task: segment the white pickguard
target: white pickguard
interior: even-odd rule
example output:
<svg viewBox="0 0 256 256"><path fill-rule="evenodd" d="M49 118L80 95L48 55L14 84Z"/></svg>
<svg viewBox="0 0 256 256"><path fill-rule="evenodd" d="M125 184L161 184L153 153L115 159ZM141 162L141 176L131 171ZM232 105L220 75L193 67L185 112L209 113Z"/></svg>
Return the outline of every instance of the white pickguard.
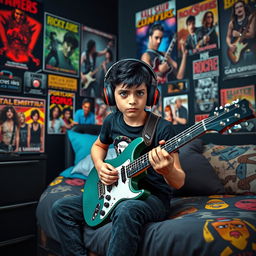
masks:
<svg viewBox="0 0 256 256"><path fill-rule="evenodd" d="M131 178L125 177L126 179L124 183L122 180L121 173L121 169L123 166L127 166L130 162L129 158L127 161L122 164L122 166L116 167L114 167L118 170L119 174L118 184L117 186L113 184L110 193L107 189L107 186L105 186L105 190L103 206L102 210L106 212L105 213L103 217L101 214L100 218L103 219L113 207L114 206L122 200L128 199L135 198L141 194L141 192L135 192L131 191ZM110 205L107 207L105 207L105 203L107 203ZM108 196L110 196L110 200L107 200ZM126 175L126 172L123 173Z"/></svg>

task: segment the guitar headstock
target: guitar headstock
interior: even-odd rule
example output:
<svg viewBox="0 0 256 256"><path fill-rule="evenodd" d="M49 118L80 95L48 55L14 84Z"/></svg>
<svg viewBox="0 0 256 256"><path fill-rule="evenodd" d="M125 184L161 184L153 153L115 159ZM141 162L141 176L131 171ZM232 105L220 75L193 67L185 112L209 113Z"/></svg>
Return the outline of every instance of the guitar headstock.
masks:
<svg viewBox="0 0 256 256"><path fill-rule="evenodd" d="M224 106L217 107L211 115L206 119L205 120L204 125L206 126L207 130L212 130L216 131L221 132L221 133L235 125L240 123L244 121L255 117L255 111L252 107L249 101L245 99L241 99L243 100L237 100L232 102L232 104L227 104Z"/></svg>

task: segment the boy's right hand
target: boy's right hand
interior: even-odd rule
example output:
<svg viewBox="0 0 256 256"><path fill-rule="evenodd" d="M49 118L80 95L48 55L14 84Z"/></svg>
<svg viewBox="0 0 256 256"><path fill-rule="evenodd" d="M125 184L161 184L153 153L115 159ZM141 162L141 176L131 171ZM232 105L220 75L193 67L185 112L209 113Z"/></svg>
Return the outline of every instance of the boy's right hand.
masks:
<svg viewBox="0 0 256 256"><path fill-rule="evenodd" d="M118 179L118 174L119 174L117 170L111 165L107 163L103 162L103 163L99 169L98 170L98 174L99 178L103 184L107 185L111 185L117 181Z"/></svg>

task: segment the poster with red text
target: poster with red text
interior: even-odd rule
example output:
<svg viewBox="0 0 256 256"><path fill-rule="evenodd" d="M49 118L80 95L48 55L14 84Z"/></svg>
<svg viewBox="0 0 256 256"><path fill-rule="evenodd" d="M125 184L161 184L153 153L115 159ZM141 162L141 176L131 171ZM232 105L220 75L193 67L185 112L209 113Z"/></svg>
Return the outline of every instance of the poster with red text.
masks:
<svg viewBox="0 0 256 256"><path fill-rule="evenodd" d="M178 45L179 53L181 53L182 43L190 55L196 54L200 53L204 51L208 51L219 48L219 24L218 5L217 0L206 0L192 5L185 8L179 9L177 12L177 21Z"/></svg>
<svg viewBox="0 0 256 256"><path fill-rule="evenodd" d="M47 128L48 134L65 134L67 129L70 129L73 125L74 112L75 104L75 93L71 92L60 91L54 90L48 90L48 123Z"/></svg>
<svg viewBox="0 0 256 256"><path fill-rule="evenodd" d="M40 69L42 64L41 62L42 58L42 39L43 17L43 8L42 1L34 0L29 0L25 1L21 0L17 0L13 1L1 1L0 4L0 71L7 70L10 68L14 68L33 71Z"/></svg>
<svg viewBox="0 0 256 256"><path fill-rule="evenodd" d="M219 68L219 56L210 56L208 51L200 54L200 58L193 61L193 70L194 92L194 110L196 114L205 113L210 113L218 104L218 98L219 92L218 88Z"/></svg>
<svg viewBox="0 0 256 256"><path fill-rule="evenodd" d="M16 152L20 153L24 152L28 153L33 152L44 152L45 148L45 108L46 103L45 99L20 97L14 97L5 95L1 95L0 98L0 152Z"/></svg>
<svg viewBox="0 0 256 256"><path fill-rule="evenodd" d="M256 110L255 99L255 85L247 85L245 86L241 86L233 88L223 89L220 90L220 94L221 104L223 106L226 104L233 104L236 100L247 99L249 102L252 109ZM246 121L248 122L244 122L237 125L231 128L231 131L242 133L256 132L256 118L252 119Z"/></svg>

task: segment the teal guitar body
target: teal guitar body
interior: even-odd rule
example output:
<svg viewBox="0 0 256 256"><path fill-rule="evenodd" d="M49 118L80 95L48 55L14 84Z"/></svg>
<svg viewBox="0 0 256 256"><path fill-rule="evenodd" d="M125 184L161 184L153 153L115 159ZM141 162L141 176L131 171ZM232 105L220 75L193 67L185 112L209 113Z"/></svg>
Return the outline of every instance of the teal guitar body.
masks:
<svg viewBox="0 0 256 256"><path fill-rule="evenodd" d="M86 182L86 186L84 187L83 200L83 208L84 216L86 223L90 226L99 226L105 223L108 219L110 214L117 204L124 200L131 199L143 199L150 194L147 190L138 190L138 180L144 176L145 172L133 174L133 170L131 168L131 172L134 177L128 177L127 166L140 156L141 151L146 147L141 136L131 142L124 151L123 153L116 158L111 160L106 160L106 162L110 164L116 168L119 172L119 178L117 182L111 185L107 186L101 183L99 179L97 170L94 167L91 171Z"/></svg>

